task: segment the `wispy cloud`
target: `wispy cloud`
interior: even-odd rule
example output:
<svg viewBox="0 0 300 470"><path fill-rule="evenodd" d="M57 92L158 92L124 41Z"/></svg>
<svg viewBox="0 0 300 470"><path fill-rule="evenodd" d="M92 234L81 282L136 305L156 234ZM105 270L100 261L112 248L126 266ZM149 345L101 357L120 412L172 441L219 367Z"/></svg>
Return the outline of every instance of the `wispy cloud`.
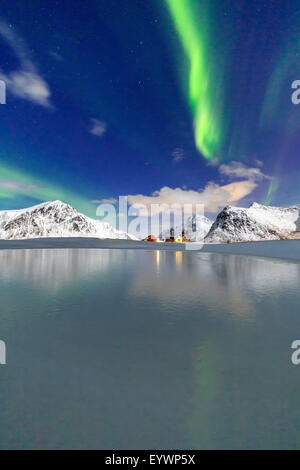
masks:
<svg viewBox="0 0 300 470"><path fill-rule="evenodd" d="M50 99L51 93L47 83L40 74L37 67L32 60L24 42L11 27L7 25L5 21L0 21L0 34L7 44L14 52L20 63L20 69L6 73L0 69L0 79L4 80L8 90L17 97L23 99L27 100L39 105L50 108L52 105Z"/></svg>
<svg viewBox="0 0 300 470"><path fill-rule="evenodd" d="M105 134L105 133L107 129L107 124L104 122L94 118L92 118L90 119L91 125L89 131L92 134L96 136L100 137Z"/></svg>
<svg viewBox="0 0 300 470"><path fill-rule="evenodd" d="M265 179L270 179L270 177L264 174L261 169L262 162L256 161L258 167L248 167L242 163L237 161L233 161L228 164L223 164L219 166L218 170L220 174L227 177L231 179L238 179L245 178L250 180L259 182Z"/></svg>
<svg viewBox="0 0 300 470"><path fill-rule="evenodd" d="M58 62L62 62L63 60L63 58L61 54L56 51L51 51L50 50L49 55L52 57Z"/></svg>
<svg viewBox="0 0 300 470"><path fill-rule="evenodd" d="M23 99L27 100L39 105L46 107L51 107L49 99L50 97L50 92L47 83L38 75L36 73L28 72L20 70L16 72L12 72L8 75L1 73L0 74L1 79L4 80L7 86L8 90L16 96Z"/></svg>
<svg viewBox="0 0 300 470"><path fill-rule="evenodd" d="M185 154L183 149L181 148L175 148L172 153L173 161L173 163L178 163L182 161L185 157Z"/></svg>
<svg viewBox="0 0 300 470"><path fill-rule="evenodd" d="M94 204L115 204L119 201L115 198L111 197L112 198L104 198L99 200L97 199L89 201Z"/></svg>
<svg viewBox="0 0 300 470"><path fill-rule="evenodd" d="M36 183L26 183L18 181L11 179L0 179L0 191L3 190L10 191L14 194L25 194L29 196L32 196L37 190L41 188L41 185L40 185Z"/></svg>

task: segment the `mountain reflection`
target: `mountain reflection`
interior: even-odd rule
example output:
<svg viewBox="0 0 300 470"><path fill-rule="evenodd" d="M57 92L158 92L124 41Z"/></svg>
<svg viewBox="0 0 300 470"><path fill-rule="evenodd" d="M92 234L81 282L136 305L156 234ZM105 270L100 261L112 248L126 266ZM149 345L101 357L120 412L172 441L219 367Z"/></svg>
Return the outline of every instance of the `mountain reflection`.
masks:
<svg viewBox="0 0 300 470"><path fill-rule="evenodd" d="M192 301L198 303L199 307L204 304L211 310L222 313L225 298L231 312L240 315L250 315L255 314L255 307L253 303L253 290L256 297L274 292L286 286L290 289L298 289L300 277L300 267L299 263L284 262L280 260L264 259L244 256L201 253L169 252L161 252L159 259L159 270L155 277L150 269L145 269L143 273L136 278L131 287L131 293L138 297L150 297L166 305L170 302L176 302L182 306L189 305ZM148 263L151 267L151 258L157 254L151 252L147 252Z"/></svg>
<svg viewBox="0 0 300 470"><path fill-rule="evenodd" d="M290 289L298 287L300 276L300 265L297 263L243 256L190 252L152 251L89 249L38 249L36 250L6 250L0 251L0 280L4 281L29 280L36 285L41 284L50 288L60 288L83 278L97 276L102 273L110 273L110 275L128 275L128 269L131 274L128 279L128 289L136 296L151 296L163 302L172 299L181 299L181 302L200 297L214 304L216 308L220 307L225 296L231 300L233 310L239 311L244 308L252 308L246 298L248 292L254 289L258 294L277 290L286 284Z"/></svg>
<svg viewBox="0 0 300 470"><path fill-rule="evenodd" d="M111 250L77 249L37 249L35 250L6 250L0 251L0 280L12 281L21 280L26 280L30 281L35 285L43 285L50 289L55 288L61 288L71 284L76 280L98 273L104 272L108 269L113 269L120 256L115 257ZM121 256L126 257L126 253L124 250Z"/></svg>

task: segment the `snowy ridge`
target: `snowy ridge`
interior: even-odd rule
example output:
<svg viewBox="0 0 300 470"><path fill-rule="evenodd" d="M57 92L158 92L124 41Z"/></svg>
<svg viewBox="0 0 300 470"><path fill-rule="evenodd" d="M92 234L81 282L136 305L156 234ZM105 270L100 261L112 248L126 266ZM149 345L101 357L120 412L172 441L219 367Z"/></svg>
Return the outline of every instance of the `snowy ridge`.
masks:
<svg viewBox="0 0 300 470"><path fill-rule="evenodd" d="M133 236L115 229L108 223L92 219L82 214L69 205L57 200L57 201L46 202L29 208L17 210L4 211L0 211L0 239L22 239L52 237L93 237L115 239L135 239Z"/></svg>
<svg viewBox="0 0 300 470"><path fill-rule="evenodd" d="M286 208L265 206L254 202L249 208L245 208L226 206L218 215L214 223L205 216L190 216L185 223L184 231L186 236L192 241L203 241L207 243L222 243L240 241L276 240L289 237L295 232L300 232L300 204ZM25 209L4 211L0 211L0 239L10 240L55 237L94 237L102 239L127 239L138 240L134 236L115 229L109 223L91 219L70 206L60 201L53 201L44 203ZM175 236L181 235L182 228L175 226ZM169 233L162 232L162 237L169 237Z"/></svg>
<svg viewBox="0 0 300 470"><path fill-rule="evenodd" d="M198 215L196 216L194 215L187 218L184 225L184 230L185 236L194 242L201 242L208 233L212 225L213 221L203 215ZM174 233L175 237L182 235L182 227L176 226L174 228ZM168 238L170 235L170 231L165 230L160 234L160 238ZM193 227L195 227L195 231L194 232Z"/></svg>
<svg viewBox="0 0 300 470"><path fill-rule="evenodd" d="M192 216L188 218L184 228L185 234L192 242L199 242L203 241L203 240L208 233L212 225L213 221L203 215L203 216L198 215L196 216ZM196 231L193 231L193 225L195 225Z"/></svg>
<svg viewBox="0 0 300 470"><path fill-rule="evenodd" d="M218 215L205 239L205 243L221 243L241 241L276 240L289 237L293 233L300 230L300 220L299 216L300 210L300 205L298 205L286 208L266 206L256 203L252 203L249 208L243 208L226 206Z"/></svg>

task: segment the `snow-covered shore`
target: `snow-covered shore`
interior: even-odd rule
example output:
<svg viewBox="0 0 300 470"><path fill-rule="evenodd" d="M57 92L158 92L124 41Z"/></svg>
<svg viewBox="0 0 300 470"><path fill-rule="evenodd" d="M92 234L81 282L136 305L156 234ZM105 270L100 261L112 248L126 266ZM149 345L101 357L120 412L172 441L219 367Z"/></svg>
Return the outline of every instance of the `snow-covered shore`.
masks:
<svg viewBox="0 0 300 470"><path fill-rule="evenodd" d="M74 237L66 238L59 238L46 238L19 240L0 240L0 250L13 249L62 249L75 248L112 249L134 249L153 250L176 251L186 251L186 244L168 243L154 243L120 239L116 240L93 238ZM246 242L226 244L205 244L200 252L209 253L231 254L240 255L277 258L296 261L300 261L300 240L273 240L275 241L251 242ZM199 251L188 251L192 254L199 253Z"/></svg>

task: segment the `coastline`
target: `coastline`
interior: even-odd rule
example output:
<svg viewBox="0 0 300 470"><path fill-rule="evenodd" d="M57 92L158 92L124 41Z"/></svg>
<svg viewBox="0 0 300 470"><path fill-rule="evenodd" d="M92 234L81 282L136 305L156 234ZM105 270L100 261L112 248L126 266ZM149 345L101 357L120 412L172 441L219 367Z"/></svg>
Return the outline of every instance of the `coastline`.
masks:
<svg viewBox="0 0 300 470"><path fill-rule="evenodd" d="M186 250L186 244L178 243L155 243L139 241L116 239L107 239L76 237L68 238L45 238L14 240L0 240L0 250L41 249L125 249L151 250L174 251L179 251L211 253L230 254L284 259L294 261L300 261L300 240L287 240L261 241L243 242L227 244L204 244L202 250Z"/></svg>

